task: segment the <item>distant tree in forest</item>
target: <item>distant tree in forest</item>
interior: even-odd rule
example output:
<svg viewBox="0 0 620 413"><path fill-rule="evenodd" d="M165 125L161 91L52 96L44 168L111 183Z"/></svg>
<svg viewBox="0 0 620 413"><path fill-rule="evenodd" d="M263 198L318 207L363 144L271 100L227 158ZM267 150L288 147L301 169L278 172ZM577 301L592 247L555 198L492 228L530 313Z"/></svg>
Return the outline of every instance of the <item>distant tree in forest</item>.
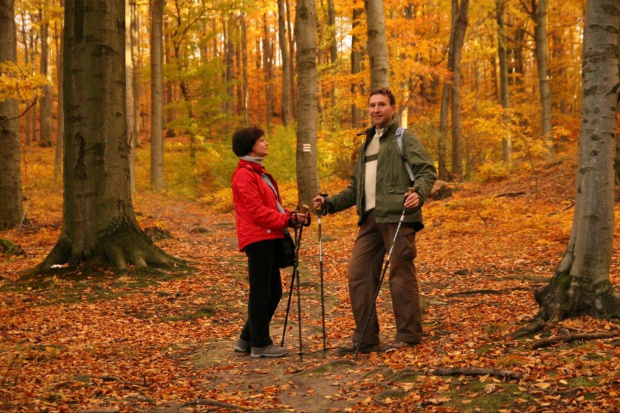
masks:
<svg viewBox="0 0 620 413"><path fill-rule="evenodd" d="M546 321L556 322L567 318L586 315L598 317L611 317L620 318L620 296L609 280L614 233L614 159L616 139L616 124L620 77L618 55L620 24L620 0L588 0L586 5L583 44L583 74L581 119L574 216L571 234L563 258L549 284L536 292L535 297L540 306L537 318Z"/></svg>
<svg viewBox="0 0 620 413"><path fill-rule="evenodd" d="M112 0L105 2L89 2L83 4L76 0L67 0L65 5L64 61L65 135L63 224L59 239L50 254L37 268L42 270L67 263L72 267L91 260L110 263L117 268L124 268L129 265L140 267L171 267L175 261L152 243L139 227L134 213L130 191L125 96L125 51L124 0Z"/></svg>
<svg viewBox="0 0 620 413"><path fill-rule="evenodd" d="M153 0L150 2L151 24L150 38L151 54L151 188L158 190L165 189L163 147L163 43L163 15L165 0Z"/></svg>

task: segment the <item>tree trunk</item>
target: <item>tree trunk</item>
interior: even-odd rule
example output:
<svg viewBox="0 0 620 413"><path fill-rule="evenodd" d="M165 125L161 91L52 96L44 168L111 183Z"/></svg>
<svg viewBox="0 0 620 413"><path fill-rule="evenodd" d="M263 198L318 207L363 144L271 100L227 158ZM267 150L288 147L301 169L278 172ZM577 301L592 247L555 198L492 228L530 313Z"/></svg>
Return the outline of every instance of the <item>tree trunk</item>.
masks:
<svg viewBox="0 0 620 413"><path fill-rule="evenodd" d="M139 267L151 266L168 267L175 262L151 242L138 226L132 204L129 177L127 131L125 113L125 58L124 0L111 0L103 2L67 0L65 4L64 63L65 112L66 116L65 135L63 227L58 242L47 258L38 266L38 270L46 270L55 265L68 263L71 268L83 262L97 261L111 264L118 268L124 268L129 264Z"/></svg>
<svg viewBox="0 0 620 413"><path fill-rule="evenodd" d="M452 0L452 15L455 20L454 30L453 71L452 112L452 174L455 179L463 179L463 153L461 109L461 89L462 83L461 70L461 63L462 49L468 22L468 10L469 0L461 0L460 5L458 0Z"/></svg>
<svg viewBox="0 0 620 413"><path fill-rule="evenodd" d="M385 19L382 0L364 0L367 18L367 28L368 36L367 45L370 63L370 72L371 80L370 84L371 90L380 87L390 87L388 49L386 36Z"/></svg>
<svg viewBox="0 0 620 413"><path fill-rule="evenodd" d="M26 25L22 24L21 26L22 28L21 33L24 46L24 61L27 66L30 62L30 54L29 39L26 28ZM30 120L31 116L31 112L35 110L33 106L26 114L25 123L25 145L29 146L32 139L31 134L31 122ZM26 101L26 105L30 108L30 101Z"/></svg>
<svg viewBox="0 0 620 413"><path fill-rule="evenodd" d="M249 94L248 71L248 64L247 41L247 17L245 13L242 13L241 19L242 51L242 57L243 73L242 78L243 86L243 117L245 125L249 124Z"/></svg>
<svg viewBox="0 0 620 413"><path fill-rule="evenodd" d="M353 32L351 43L351 73L354 75L361 72L361 66L362 54L360 50L361 46L361 43L357 35ZM358 94L362 93L360 84L356 82L352 82L351 87L353 102L351 106L352 126L353 128L357 129L361 128L361 109L357 106L355 102ZM352 31L355 32L355 29L359 26L363 11L360 7L354 7L352 19Z"/></svg>
<svg viewBox="0 0 620 413"><path fill-rule="evenodd" d="M620 317L620 294L614 290L609 278L611 263L614 229L614 180L613 165L618 97L617 85L620 80L618 65L618 32L620 28L620 0L588 0L585 13L582 70L583 74L581 124L579 139L579 155L577 171L575 209L571 234L565 254L549 284L536 292L535 297L540 306L537 317L543 320L555 322L572 317L587 315L597 317Z"/></svg>
<svg viewBox="0 0 620 413"><path fill-rule="evenodd" d="M440 106L439 123L438 150L438 179L446 181L449 180L449 177L446 160L447 162L448 122L448 118L450 111L450 103L452 92L452 82L446 79L443 84ZM449 72L453 72L454 68L455 27L456 23L454 12L451 17L451 28L448 49L447 68Z"/></svg>
<svg viewBox="0 0 620 413"><path fill-rule="evenodd" d="M299 91L297 129L296 168L300 204L312 205L312 198L319 189L318 180L316 147L317 141L317 118L318 114L316 44L316 6L314 0L299 0L297 3L295 32L297 41L298 87Z"/></svg>
<svg viewBox="0 0 620 413"><path fill-rule="evenodd" d="M18 111L18 102L13 99L0 101L0 194L2 194L2 202L0 202L0 230L18 225L23 217L20 166L20 145ZM14 0L0 0L0 63L17 61L16 44L16 30L14 14Z"/></svg>
<svg viewBox="0 0 620 413"><path fill-rule="evenodd" d="M548 54L546 19L547 11L547 0L539 0L536 6L536 0L532 0L532 6L534 14L535 24L535 36L536 58L538 70L539 90L541 102L542 120L542 134L546 144L549 157L553 155L552 122L551 124L551 93L549 83Z"/></svg>
<svg viewBox="0 0 620 413"><path fill-rule="evenodd" d="M133 62L132 83L132 89L134 104L134 123L133 138L136 148L142 147L140 134L141 128L140 92L141 88L140 75L140 62L142 61L140 57L139 36L139 20L140 16L137 3L134 1L130 3L131 5L131 36L132 52L131 54Z"/></svg>
<svg viewBox="0 0 620 413"><path fill-rule="evenodd" d="M297 115L296 111L297 107L297 96L298 92L296 87L294 87L295 83L295 73L296 66L294 60L294 56L296 56L295 42L294 35L293 27L293 23L291 15L291 8L289 0L285 0L287 19L288 32L287 32L289 44L289 55L291 59L291 63L289 65L290 70L291 88L291 98L292 118L296 119Z"/></svg>
<svg viewBox="0 0 620 413"><path fill-rule="evenodd" d="M287 37L286 14L284 0L278 0L278 24L279 42L282 59L282 86L281 90L282 110L282 121L284 126L290 125L292 121L291 106L291 80L289 50Z"/></svg>
<svg viewBox="0 0 620 413"><path fill-rule="evenodd" d="M504 18L505 6L504 0L496 0L496 17L498 28L498 49L499 71L499 91L500 103L504 110L505 114L503 117L504 126L504 135L502 138L502 150L503 160L506 165L511 166L512 162L512 144L510 132L508 125L510 119L507 113L510 106L509 101L508 78L507 59L506 38Z"/></svg>
<svg viewBox="0 0 620 413"><path fill-rule="evenodd" d="M226 21L227 31L226 35L225 56L225 71L227 90L226 108L225 112L228 118L232 119L234 112L234 101L235 97L234 84L233 84L235 76L234 55L235 26L232 14L228 15Z"/></svg>
<svg viewBox="0 0 620 413"><path fill-rule="evenodd" d="M163 58L162 48L164 0L151 0L151 34L150 38L151 42L151 187L156 190L161 190L165 189L164 170L163 145Z"/></svg>
<svg viewBox="0 0 620 413"><path fill-rule="evenodd" d="M336 64L338 56L337 40L336 25L336 14L334 0L327 0L328 8L328 34L330 57L330 62L333 66Z"/></svg>
<svg viewBox="0 0 620 413"><path fill-rule="evenodd" d="M49 24L48 22L44 22L41 26L41 66L40 70L43 76L47 77L48 83L43 86L40 110L40 131L39 146L44 147L50 147L52 144L51 140L52 120L52 89L50 57ZM43 11L40 12L43 19Z"/></svg>
<svg viewBox="0 0 620 413"><path fill-rule="evenodd" d="M61 177L62 171L62 162L64 150L64 118L63 99L64 101L63 92L63 52L62 54L63 46L63 28L61 23L60 25L58 36L57 59L57 70L58 92L58 117L56 142L55 159L55 177Z"/></svg>
<svg viewBox="0 0 620 413"><path fill-rule="evenodd" d="M132 33L131 30L133 24L132 19L133 17L131 7L130 0L125 0L125 73L126 79L125 83L126 93L126 114L127 138L129 150L128 157L130 184L130 191L135 194L135 150L134 125L137 120L134 118L135 112L134 104L133 81Z"/></svg>
<svg viewBox="0 0 620 413"><path fill-rule="evenodd" d="M263 40L262 44L263 60L263 73L265 85L265 105L266 125L266 129L269 130L271 123L271 119L273 110L272 105L273 99L272 76L271 64L272 66L272 47L270 35L270 27L268 26L267 15L263 14Z"/></svg>

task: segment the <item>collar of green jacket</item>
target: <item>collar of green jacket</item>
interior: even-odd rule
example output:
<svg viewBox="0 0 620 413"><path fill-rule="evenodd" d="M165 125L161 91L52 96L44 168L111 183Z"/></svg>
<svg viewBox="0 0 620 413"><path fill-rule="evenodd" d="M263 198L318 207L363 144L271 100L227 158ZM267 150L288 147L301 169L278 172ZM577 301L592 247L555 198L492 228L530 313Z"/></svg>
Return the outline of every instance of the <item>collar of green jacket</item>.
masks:
<svg viewBox="0 0 620 413"><path fill-rule="evenodd" d="M357 133L357 136L365 135L366 137L364 144L365 148L374 136L376 132L376 127L374 124L373 126L363 131ZM387 125L383 136L387 136L394 131L394 132L398 129L399 125L395 115L389 125Z"/></svg>

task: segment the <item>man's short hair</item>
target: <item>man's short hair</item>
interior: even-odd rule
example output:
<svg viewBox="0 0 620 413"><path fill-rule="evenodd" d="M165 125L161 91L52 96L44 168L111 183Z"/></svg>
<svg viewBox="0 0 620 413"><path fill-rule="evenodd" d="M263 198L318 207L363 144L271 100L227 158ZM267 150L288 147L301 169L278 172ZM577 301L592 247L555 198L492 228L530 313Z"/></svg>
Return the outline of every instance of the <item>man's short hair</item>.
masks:
<svg viewBox="0 0 620 413"><path fill-rule="evenodd" d="M373 95L380 94L388 97L391 105L394 106L396 105L396 101L394 96L390 89L385 87L379 87L381 88L376 88L371 91L369 95L369 100Z"/></svg>
<svg viewBox="0 0 620 413"><path fill-rule="evenodd" d="M240 129L235 132L232 137L232 150L238 157L242 157L248 155L253 149L254 145L261 137L265 135L264 131L257 127L253 126Z"/></svg>

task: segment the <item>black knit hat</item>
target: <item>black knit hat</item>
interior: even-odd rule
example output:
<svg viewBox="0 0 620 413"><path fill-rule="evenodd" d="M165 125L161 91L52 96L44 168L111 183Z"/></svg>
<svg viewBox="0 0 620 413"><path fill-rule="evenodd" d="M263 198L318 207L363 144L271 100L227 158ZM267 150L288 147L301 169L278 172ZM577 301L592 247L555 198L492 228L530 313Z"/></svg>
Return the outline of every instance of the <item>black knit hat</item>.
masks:
<svg viewBox="0 0 620 413"><path fill-rule="evenodd" d="M239 157L245 156L251 152L257 140L258 140L265 135L263 130L257 127L249 127L240 129L235 132L232 137L232 149L235 154Z"/></svg>

